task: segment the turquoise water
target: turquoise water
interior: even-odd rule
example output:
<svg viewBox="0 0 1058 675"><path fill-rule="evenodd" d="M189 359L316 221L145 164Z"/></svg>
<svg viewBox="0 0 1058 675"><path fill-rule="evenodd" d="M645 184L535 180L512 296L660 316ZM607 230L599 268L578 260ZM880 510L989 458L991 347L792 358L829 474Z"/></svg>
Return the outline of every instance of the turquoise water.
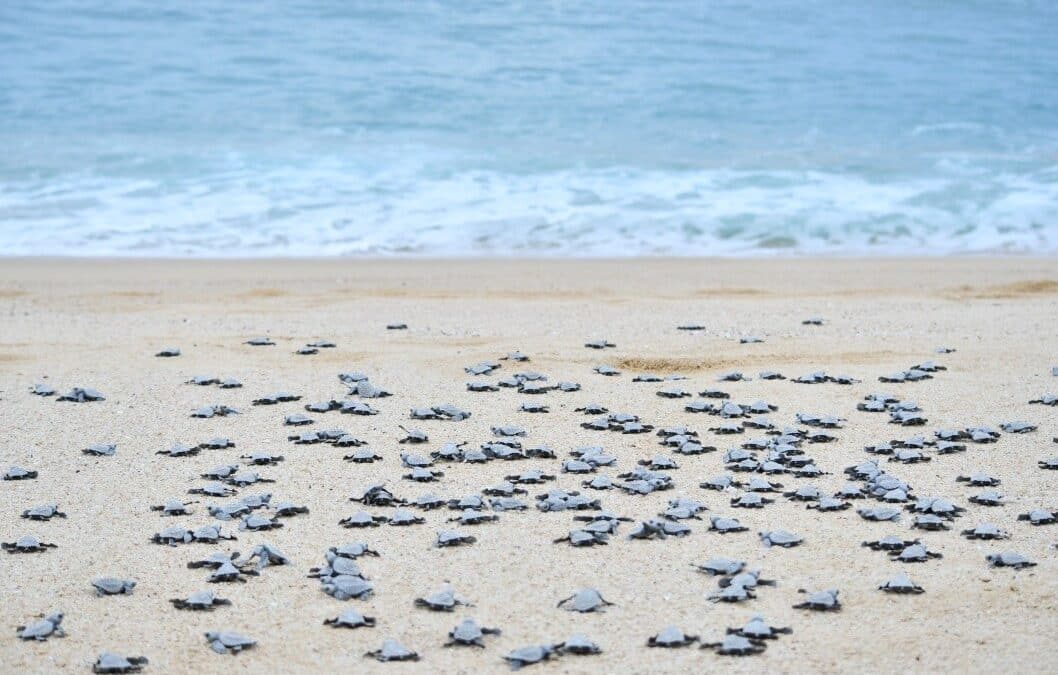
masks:
<svg viewBox="0 0 1058 675"><path fill-rule="evenodd" d="M1057 252L1058 240L1058 3L1041 1L932 0L852 3L827 0L713 2L561 1L342 2L201 0L184 3L84 0L5 0L0 8L0 250L7 253L167 255L530 254L550 255Z"/></svg>

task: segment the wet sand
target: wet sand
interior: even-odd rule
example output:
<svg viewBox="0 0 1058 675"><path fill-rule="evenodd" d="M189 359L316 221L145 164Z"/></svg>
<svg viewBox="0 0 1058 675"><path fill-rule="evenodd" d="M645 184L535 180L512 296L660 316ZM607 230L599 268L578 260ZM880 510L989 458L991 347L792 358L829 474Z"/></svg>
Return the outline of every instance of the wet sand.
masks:
<svg viewBox="0 0 1058 675"><path fill-rule="evenodd" d="M376 261L221 261L0 260L0 463L39 470L38 480L0 483L0 541L31 533L60 547L40 555L0 555L4 602L0 603L0 672L84 672L102 649L151 658L146 672L325 672L352 667L381 672L502 672L502 655L522 645L557 642L584 632L604 649L602 656L566 656L527 672L686 672L712 668L780 672L1054 672L1058 623L1058 526L1034 527L1016 518L1033 507L1058 507L1057 473L1037 469L1037 461L1058 455L1058 410L1026 402L1058 387L1050 368L1058 363L1058 261L1043 258L902 260ZM688 392L717 386L742 403L762 398L780 407L772 421L793 425L795 412L836 414L849 420L836 443L805 446L827 475L814 480L777 477L789 487L812 483L830 493L846 482L843 468L869 459L863 445L942 429L1028 419L1041 429L906 467L885 464L923 496L943 496L969 509L947 532L910 531L911 514L892 524L864 522L853 510L820 514L781 497L762 510L732 509L727 494L699 489L698 482L723 473L722 452L686 457L666 452L654 434L625 435L581 429L577 407L592 401L658 426L686 424L722 450L761 433L722 438L705 431L717 418L683 412L686 401L655 396L666 384L631 383L640 372L685 375ZM550 543L573 527L571 513L506 512L497 523L461 528L479 538L475 545L447 550L431 546L450 510L425 512L426 525L347 531L336 523L362 507L347 500L352 491L383 480L400 496L464 496L531 467L557 473L561 460L440 465L446 476L431 486L400 480L400 423L426 430L431 443L409 449L424 453L448 441L486 442L490 426L507 423L529 428L528 443L547 443L561 455L580 445L601 445L620 458L612 476L660 452L676 459L675 489L642 497L599 491L604 508L638 519L653 517L678 495L702 500L714 515L737 516L751 532L723 536L706 531L707 522L689 521L692 535L660 541L628 541L629 524L605 546L582 550ZM162 519L148 507L205 482L197 474L257 449L283 454L286 462L257 470L277 482L240 490L307 505L312 513L285 520L278 532L246 533L226 546L158 546L147 539L168 525L207 525L206 504L232 500L200 498L194 516ZM373 465L342 462L348 449L290 444L282 419L308 403L344 396L338 372L362 370L394 396L373 401L379 416L317 415L316 428L340 427L365 439L386 459ZM167 601L213 585L185 563L219 549L247 552L260 542L271 542L294 561L243 583L212 588L234 604L210 613L177 612ZM711 642L755 613L793 630L755 658L735 659L696 649L647 649L647 638L672 623ZM382 554L358 561L377 589L368 601L338 602L305 575L329 547L359 539ZM706 601L717 583L690 566L721 555L745 560L779 583L745 604L719 605ZM582 391L529 397L514 392L470 393L463 384L528 369L582 384ZM930 423L917 429L889 425L887 415L857 412L856 402L878 390L919 402ZM920 539L944 558L905 566L859 544L891 533ZM32 644L15 639L14 627L56 609L66 612L67 638ZM448 631L465 615L504 631L480 649L442 648ZM978 490L953 479L976 470L999 476L1009 504L989 509L966 501ZM106 402L74 405L28 394L35 382L100 389ZM258 647L235 657L214 655L201 636L206 630L234 630L258 639ZM438 590L446 580L475 606L448 614L414 608L412 599ZM583 586L593 586L616 605L601 614L575 614L554 605ZM801 589L839 588L844 609L834 614L794 610ZM422 655L418 664L379 664L361 657L391 636ZM949 368L923 383L880 384L877 377L932 358ZM764 368L793 377L821 369L862 379L850 386L758 380ZM447 403L473 411L464 422L409 421L408 408ZM155 454L177 442L193 445L220 434L238 445L178 460ZM470 378L462 367L519 349L533 357L529 364L507 363L492 377ZM133 596L97 598L88 582L108 574L139 580ZM379 619L375 628L337 631L321 624L349 606ZM987 567L987 553L1017 550L1040 564L1021 572ZM1006 542L970 542L957 532L988 520L1012 534ZM763 548L755 532L786 528L806 538L796 549ZM875 588L903 570L927 593L894 597ZM37 524L17 517L23 509L56 501L69 518ZM228 390L182 384L197 374L239 378L244 388ZM254 408L249 401L280 389L304 396L299 403ZM191 419L192 408L228 404L244 412L229 418ZM339 347L300 357L293 350L314 339L333 339ZM87 457L79 449L102 441L119 445L115 457ZM582 476L561 475L556 483L529 487L531 496L551 487L579 488ZM518 413L525 400L551 403L549 415ZM719 373L742 369L753 381L717 384ZM591 338L609 338L618 348L599 352L582 347ZM278 346L257 349L242 343L257 334L273 337ZM594 374L599 363L622 369L620 378ZM184 352L172 360L152 356L169 345ZM684 322L705 325L701 333L675 330ZM827 320L821 328L800 323L815 314ZM738 344L741 335L761 335L762 344ZM408 331L385 331L395 320L408 323Z"/></svg>

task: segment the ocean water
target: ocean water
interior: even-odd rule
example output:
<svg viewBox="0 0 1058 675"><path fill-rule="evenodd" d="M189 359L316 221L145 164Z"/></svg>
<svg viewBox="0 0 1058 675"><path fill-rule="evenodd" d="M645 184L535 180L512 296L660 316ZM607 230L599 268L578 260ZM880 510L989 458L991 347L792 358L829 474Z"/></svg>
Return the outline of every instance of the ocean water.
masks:
<svg viewBox="0 0 1058 675"><path fill-rule="evenodd" d="M272 256L276 255L750 255L1058 252L1058 3L1053 0L897 0L857 3L834 0L597 0L466 0L424 1L192 0L175 4L144 0L5 0L0 3L0 254Z"/></svg>

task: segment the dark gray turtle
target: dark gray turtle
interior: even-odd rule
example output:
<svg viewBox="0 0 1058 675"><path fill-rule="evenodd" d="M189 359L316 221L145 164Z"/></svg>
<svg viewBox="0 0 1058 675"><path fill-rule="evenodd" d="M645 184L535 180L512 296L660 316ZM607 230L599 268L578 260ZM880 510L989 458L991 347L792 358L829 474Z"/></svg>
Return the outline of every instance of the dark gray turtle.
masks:
<svg viewBox="0 0 1058 675"><path fill-rule="evenodd" d="M130 595L132 594L137 582L131 579L123 579L111 577L102 577L91 581L97 596L112 595Z"/></svg>
<svg viewBox="0 0 1058 675"><path fill-rule="evenodd" d="M478 382L470 382L466 383L467 390L473 392L492 392L499 391L500 388L487 382Z"/></svg>
<svg viewBox="0 0 1058 675"><path fill-rule="evenodd" d="M28 470L18 466L12 466L2 475L2 480L9 481L13 481L34 479L38 477L38 472L33 470Z"/></svg>
<svg viewBox="0 0 1058 675"><path fill-rule="evenodd" d="M65 633L61 626L64 616L63 612L58 612L43 617L38 620L16 628L16 633L17 637L23 640L45 641L50 637L65 637Z"/></svg>
<svg viewBox="0 0 1058 675"><path fill-rule="evenodd" d="M171 527L154 534L150 540L154 543L175 546L180 543L190 543L193 539L193 534L190 530L180 527Z"/></svg>
<svg viewBox="0 0 1058 675"><path fill-rule="evenodd" d="M448 500L429 493L417 497L408 504L413 507L425 510L432 510L442 508L447 505Z"/></svg>
<svg viewBox="0 0 1058 675"><path fill-rule="evenodd" d="M436 542L436 546L441 547L452 547L472 544L477 541L476 537L470 535L466 535L454 530L443 530L438 532Z"/></svg>
<svg viewBox="0 0 1058 675"><path fill-rule="evenodd" d="M547 413L550 411L548 405L543 403L529 402L523 402L518 409L522 412L533 413Z"/></svg>
<svg viewBox="0 0 1058 675"><path fill-rule="evenodd" d="M30 393L34 395L45 397L53 396L56 392L54 388L48 385L41 383L37 383L30 388Z"/></svg>
<svg viewBox="0 0 1058 675"><path fill-rule="evenodd" d="M727 588L732 586L736 586L748 589L755 589L759 586L773 586L777 584L774 580L764 579L760 578L761 571L757 570L745 571L721 578L718 583L721 588Z"/></svg>
<svg viewBox="0 0 1058 675"><path fill-rule="evenodd" d="M472 509L465 509L459 516L447 519L447 522L457 522L461 525L476 525L488 522L493 522L499 520L499 516Z"/></svg>
<svg viewBox="0 0 1058 675"><path fill-rule="evenodd" d="M432 469L416 467L409 473L401 475L403 479L418 482L433 482L445 475L443 471L436 469Z"/></svg>
<svg viewBox="0 0 1058 675"><path fill-rule="evenodd" d="M562 654L587 655L593 655L602 653L602 649L593 641L586 636L581 634L574 634L561 643L554 646Z"/></svg>
<svg viewBox="0 0 1058 675"><path fill-rule="evenodd" d="M252 346L274 346L275 344L270 338L262 336L258 336L250 339L244 342L244 344Z"/></svg>
<svg viewBox="0 0 1058 675"><path fill-rule="evenodd" d="M699 641L699 636L695 635L686 635L677 626L668 626L657 634L649 638L647 642L648 647L672 648L688 646L693 643Z"/></svg>
<svg viewBox="0 0 1058 675"><path fill-rule="evenodd" d="M889 554L892 559L897 561L906 563L919 562L925 562L932 558L943 558L942 554L930 551L923 544L917 543L906 547L898 551L890 551Z"/></svg>
<svg viewBox="0 0 1058 675"><path fill-rule="evenodd" d="M405 432L405 436L397 442L401 444L412 444L425 443L429 441L428 435L423 431L416 429L408 429L402 426L399 427Z"/></svg>
<svg viewBox="0 0 1058 675"><path fill-rule="evenodd" d="M1027 521L1033 525L1045 525L1058 523L1058 510L1038 509L1034 509L1028 512L1018 515L1018 521Z"/></svg>
<svg viewBox="0 0 1058 675"><path fill-rule="evenodd" d="M189 569L196 569L201 568L216 569L225 564L235 561L238 557L238 553L226 553L218 551L203 558L186 563Z"/></svg>
<svg viewBox="0 0 1058 675"><path fill-rule="evenodd" d="M200 474L200 477L215 480L221 480L230 477L238 471L239 466L235 464L230 464L228 465L220 465L204 472Z"/></svg>
<svg viewBox="0 0 1058 675"><path fill-rule="evenodd" d="M213 611L214 607L232 605L230 600L217 597L211 590L194 592L185 598L170 599L171 604L178 609L196 611Z"/></svg>
<svg viewBox="0 0 1058 675"><path fill-rule="evenodd" d="M300 355L313 355L318 354L319 350L318 348L307 345L297 349L294 353Z"/></svg>
<svg viewBox="0 0 1058 675"><path fill-rule="evenodd" d="M58 505L54 504L41 504L22 512L21 517L26 519L38 521L47 521L54 517L65 518L68 516L59 510Z"/></svg>
<svg viewBox="0 0 1058 675"><path fill-rule="evenodd" d="M742 484L737 481L731 474L725 474L708 480L704 481L699 484L701 488L720 491L732 487L740 487Z"/></svg>
<svg viewBox="0 0 1058 675"><path fill-rule="evenodd" d="M724 637L722 641L710 643L702 643L701 648L714 650L717 654L731 656L744 656L762 653L766 648L765 643L739 635L733 634L729 634Z"/></svg>
<svg viewBox="0 0 1058 675"><path fill-rule="evenodd" d="M397 662L414 661L418 661L420 657L417 653L405 647L397 641L392 639L386 639L379 649L367 652L363 655L382 662L399 661Z"/></svg>
<svg viewBox="0 0 1058 675"><path fill-rule="evenodd" d="M365 599L373 593L373 585L361 577L349 575L334 575L322 579L321 588L326 594L343 601L353 598L358 599Z"/></svg>
<svg viewBox="0 0 1058 675"><path fill-rule="evenodd" d="M442 611L449 612L453 611L456 606L470 606L469 604L457 596L455 592L450 588L445 588L438 592L426 597L415 598L414 603L415 606L435 611Z"/></svg>
<svg viewBox="0 0 1058 675"><path fill-rule="evenodd" d="M950 529L948 521L941 517L934 514L918 514L915 518L911 526L914 529L918 529L930 531L937 531Z"/></svg>
<svg viewBox="0 0 1058 675"><path fill-rule="evenodd" d="M165 455L171 457L184 457L197 456L202 448L200 446L190 447L180 443L176 443L168 449L157 451L156 454Z"/></svg>
<svg viewBox="0 0 1058 675"><path fill-rule="evenodd" d="M247 649L252 648L258 643L253 639L234 632L224 631L215 632L211 631L205 633L205 638L211 649L218 654L236 654Z"/></svg>
<svg viewBox="0 0 1058 675"><path fill-rule="evenodd" d="M270 518L255 514L251 514L243 517L239 525L239 530L258 531L263 531L282 528L284 525L274 518Z"/></svg>
<svg viewBox="0 0 1058 675"><path fill-rule="evenodd" d="M973 528L964 530L960 533L968 539L985 540L990 540L1005 539L1009 538L1009 534L1001 530L995 525L988 523L983 523Z"/></svg>
<svg viewBox="0 0 1058 675"><path fill-rule="evenodd" d="M465 372L471 375L478 376L490 374L502 366L496 361L483 361L476 364L463 368Z"/></svg>
<svg viewBox="0 0 1058 675"><path fill-rule="evenodd" d="M231 415L240 414L240 411L227 405L213 405L199 408L191 412L191 417L198 418L227 417Z"/></svg>
<svg viewBox="0 0 1058 675"><path fill-rule="evenodd" d="M350 497L350 501L359 502L371 506L393 506L406 504L406 500L397 497L382 484L374 484L364 489Z"/></svg>
<svg viewBox="0 0 1058 675"><path fill-rule="evenodd" d="M762 508L766 505L774 502L774 500L765 498L760 494L755 492L746 492L730 501L731 506L737 508Z"/></svg>
<svg viewBox="0 0 1058 675"><path fill-rule="evenodd" d="M585 347L595 349L599 349L614 348L617 346L615 344L605 339L596 340L590 341L584 344Z"/></svg>
<svg viewBox="0 0 1058 675"><path fill-rule="evenodd" d="M779 531L760 532L759 535L763 543L766 547L777 546L784 548L790 548L799 545L803 542L803 538L793 533L783 530L777 530Z"/></svg>
<svg viewBox="0 0 1058 675"><path fill-rule="evenodd" d="M332 440L331 441L329 436L323 436L326 438L336 447L360 447L366 445L367 441L361 439L351 434L343 433Z"/></svg>
<svg viewBox="0 0 1058 675"><path fill-rule="evenodd" d="M861 545L876 551L899 551L909 547L920 543L918 539L910 540L904 540L895 536L888 536L881 539L873 541L864 541Z"/></svg>
<svg viewBox="0 0 1058 675"><path fill-rule="evenodd" d="M720 534L724 534L747 531L749 529L744 526L736 519L724 517L712 517L710 520L710 525L709 529Z"/></svg>
<svg viewBox="0 0 1058 675"><path fill-rule="evenodd" d="M251 465L266 466L276 465L285 460L284 456L267 452L260 451L245 455L240 456L241 459L247 460L247 463Z"/></svg>
<svg viewBox="0 0 1058 675"><path fill-rule="evenodd" d="M330 560L332 556L337 557L343 557L351 559L356 559L363 556L379 557L379 554L363 542L353 542L328 549L327 556Z"/></svg>
<svg viewBox="0 0 1058 675"><path fill-rule="evenodd" d="M803 589L799 589L798 593L803 593L807 596L804 601L793 606L793 608L821 611L837 611L841 609L841 605L838 597L839 591L833 589L813 592L809 593Z"/></svg>
<svg viewBox="0 0 1058 675"><path fill-rule="evenodd" d="M166 347L155 353L155 357L171 358L180 356L181 352L179 348L171 347Z"/></svg>
<svg viewBox="0 0 1058 675"><path fill-rule="evenodd" d="M374 627L376 623L375 617L365 616L353 609L346 609L334 618L324 620L324 625L328 625L336 628L345 628L354 629L362 627Z"/></svg>
<svg viewBox="0 0 1058 675"><path fill-rule="evenodd" d="M900 594L920 594L925 591L913 582L906 573L902 572L877 587L886 592Z"/></svg>
<svg viewBox="0 0 1058 675"><path fill-rule="evenodd" d="M382 523L388 521L387 517L380 515L376 516L364 511L359 511L341 520L337 523L344 527L351 528L377 527Z"/></svg>
<svg viewBox="0 0 1058 675"><path fill-rule="evenodd" d="M93 672L99 674L110 674L133 673L140 672L149 662L146 657L138 656L127 657L110 652L103 652L98 657L96 661L93 665Z"/></svg>
<svg viewBox="0 0 1058 675"><path fill-rule="evenodd" d="M621 371L611 366L603 364L603 365L594 366L593 370L595 373L606 376L617 376L621 374Z"/></svg>
<svg viewBox="0 0 1058 675"><path fill-rule="evenodd" d="M284 418L284 425L289 426L302 426L314 424L315 420L312 418L302 414L294 414L288 415Z"/></svg>
<svg viewBox="0 0 1058 675"><path fill-rule="evenodd" d="M301 395L295 395L288 392L282 391L276 393L258 398L252 401L252 405L274 405L285 402L294 402L301 399Z"/></svg>
<svg viewBox="0 0 1058 675"><path fill-rule="evenodd" d="M95 444L82 449L82 453L92 456L112 456L116 454L116 444Z"/></svg>
<svg viewBox="0 0 1058 675"><path fill-rule="evenodd" d="M753 615L749 621L741 627L735 628L728 627L727 632L730 635L736 635L753 640L762 640L777 639L780 634L792 634L792 629L788 627L777 627L769 625L760 615Z"/></svg>
<svg viewBox="0 0 1058 675"><path fill-rule="evenodd" d="M557 607L571 611L582 613L601 611L614 604L606 601L596 589L590 588L584 588L572 595L559 601Z"/></svg>
<svg viewBox="0 0 1058 675"><path fill-rule="evenodd" d="M694 566L700 572L713 576L722 576L735 575L742 571L746 565L745 561L737 560L726 558L715 558Z"/></svg>
<svg viewBox="0 0 1058 675"><path fill-rule="evenodd" d="M273 512L276 517L292 517L297 515L309 513L309 508L305 506L286 501L278 502L272 505Z"/></svg>
<svg viewBox="0 0 1058 675"><path fill-rule="evenodd" d="M220 379L215 377L197 375L186 381L185 383L199 386L207 386L221 383Z"/></svg>
<svg viewBox="0 0 1058 675"><path fill-rule="evenodd" d="M407 330L409 326L405 323L390 323L386 325L386 330Z"/></svg>
<svg viewBox="0 0 1058 675"><path fill-rule="evenodd" d="M218 386L222 389L231 389L240 388L243 386L241 382L233 378L226 378L219 381Z"/></svg>
<svg viewBox="0 0 1058 675"><path fill-rule="evenodd" d="M235 443L229 439L224 437L216 437L199 444L196 448L201 449L223 449L235 447Z"/></svg>
<svg viewBox="0 0 1058 675"><path fill-rule="evenodd" d="M316 567L310 568L308 577L324 579L335 576L352 576L366 579L358 564L352 559L345 557L327 555L328 563L321 567Z"/></svg>
<svg viewBox="0 0 1058 675"><path fill-rule="evenodd" d="M1024 555L1014 552L1007 551L986 556L986 561L994 567L1008 567L1016 569L1024 569L1030 567L1036 566L1037 563L1031 561Z"/></svg>
<svg viewBox="0 0 1058 675"><path fill-rule="evenodd" d="M528 509L528 505L524 501L509 497L502 497L495 499L490 499L489 504L494 511L523 511Z"/></svg>
<svg viewBox="0 0 1058 675"><path fill-rule="evenodd" d="M1039 468L1046 470L1058 470L1058 455L1056 457L1044 460L1040 460L1038 463Z"/></svg>
<svg viewBox="0 0 1058 675"><path fill-rule="evenodd" d="M244 487L258 483L271 483L276 481L263 477L254 471L247 471L243 470L230 476L225 480L230 484L239 487Z"/></svg>
<svg viewBox="0 0 1058 675"><path fill-rule="evenodd" d="M197 543L205 543L214 544L221 540L237 540L234 535L224 533L219 524L202 526L192 532L192 540Z"/></svg>
<svg viewBox="0 0 1058 675"><path fill-rule="evenodd" d="M102 401L106 400L102 393L92 388L74 387L71 391L57 398L58 401L79 402L77 403Z"/></svg>
<svg viewBox="0 0 1058 675"><path fill-rule="evenodd" d="M707 599L712 602L736 603L754 599L756 596L751 589L739 584L731 583L708 595Z"/></svg>

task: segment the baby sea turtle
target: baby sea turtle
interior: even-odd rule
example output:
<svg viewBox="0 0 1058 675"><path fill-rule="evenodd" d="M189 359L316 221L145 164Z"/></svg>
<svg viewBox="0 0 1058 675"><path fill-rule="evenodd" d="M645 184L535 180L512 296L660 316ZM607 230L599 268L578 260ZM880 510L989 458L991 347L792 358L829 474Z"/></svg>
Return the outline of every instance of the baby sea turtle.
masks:
<svg viewBox="0 0 1058 675"><path fill-rule="evenodd" d="M722 641L711 643L702 643L701 648L706 649L712 649L721 655L738 656L744 656L762 653L766 648L765 643L739 635L730 634L725 636Z"/></svg>
<svg viewBox="0 0 1058 675"><path fill-rule="evenodd" d="M172 605L178 609L196 611L213 611L214 607L231 605L231 601L226 599L217 597L211 590L194 592L185 598L170 599Z"/></svg>
<svg viewBox="0 0 1058 675"><path fill-rule="evenodd" d="M345 628L354 629L362 627L374 627L376 623L375 617L365 616L353 609L348 609L343 611L334 618L324 620L324 625L328 625L336 628Z"/></svg>
<svg viewBox="0 0 1058 675"><path fill-rule="evenodd" d="M56 400L82 403L83 402L93 402L106 400L102 393L92 388L74 387L71 391L57 398Z"/></svg>
<svg viewBox="0 0 1058 675"><path fill-rule="evenodd" d="M712 517L710 520L710 525L709 529L720 534L724 534L747 531L749 529L744 526L736 519L724 517Z"/></svg>
<svg viewBox="0 0 1058 675"><path fill-rule="evenodd" d="M358 511L352 515L340 520L338 524L344 527L349 528L377 527L388 520L386 516L376 516L364 511Z"/></svg>
<svg viewBox="0 0 1058 675"><path fill-rule="evenodd" d="M398 441L398 443L405 444L412 444L425 443L429 441L428 435L423 431L416 429L408 429L402 426L400 428L405 432L405 436Z"/></svg>
<svg viewBox="0 0 1058 675"><path fill-rule="evenodd" d="M245 576L257 576L260 574L255 570L246 569L243 567L237 567L231 560L224 562L213 570L207 580L210 583L226 583L235 582L244 583L247 581Z"/></svg>
<svg viewBox="0 0 1058 675"><path fill-rule="evenodd" d="M995 525L988 523L982 523L973 528L964 530L960 533L968 539L985 540L993 540L1009 538L1009 534L1001 530Z"/></svg>
<svg viewBox="0 0 1058 675"><path fill-rule="evenodd" d="M803 538L793 533L783 530L777 530L779 531L760 532L759 536L766 547L777 546L784 548L789 548L799 545L803 542Z"/></svg>
<svg viewBox="0 0 1058 675"><path fill-rule="evenodd" d="M296 515L305 514L309 514L309 508L305 506L295 504L291 502L284 501L282 502L278 502L272 505L272 508L276 517L292 517Z"/></svg>
<svg viewBox="0 0 1058 675"><path fill-rule="evenodd" d="M140 672L148 663L147 657L137 656L127 657L111 652L103 652L98 657L96 661L93 665L93 672L99 674L110 674L133 673Z"/></svg>
<svg viewBox="0 0 1058 675"><path fill-rule="evenodd" d="M744 569L746 565L745 561L737 560L726 558L715 558L694 566L700 572L713 576L729 576L738 574Z"/></svg>
<svg viewBox="0 0 1058 675"><path fill-rule="evenodd" d="M371 463L383 460L383 457L370 448L363 447L358 449L353 453L349 455L345 455L342 459L355 463Z"/></svg>
<svg viewBox="0 0 1058 675"><path fill-rule="evenodd" d="M452 589L447 588L429 596L417 598L413 601L415 606L436 611L442 611L449 612L453 611L456 606L467 605L469 604L458 597Z"/></svg>
<svg viewBox="0 0 1058 675"><path fill-rule="evenodd" d="M57 544L44 543L31 536L23 536L12 542L4 542L0 543L0 548L12 554L23 553L33 553L44 552L51 548L56 548Z"/></svg>
<svg viewBox="0 0 1058 675"><path fill-rule="evenodd" d="M665 628L657 634L649 638L647 642L648 647L672 648L688 646L693 643L699 641L699 636L695 635L686 635L677 627L673 625Z"/></svg>
<svg viewBox="0 0 1058 675"><path fill-rule="evenodd" d="M833 589L813 592L809 593L803 589L799 589L798 593L803 593L807 596L804 601L793 606L793 608L800 609L806 609L820 611L837 611L841 609L841 605L838 597L839 591Z"/></svg>
<svg viewBox="0 0 1058 675"><path fill-rule="evenodd" d="M173 347L167 347L155 353L155 357L169 357L167 358L177 357L181 355L180 349Z"/></svg>
<svg viewBox="0 0 1058 675"><path fill-rule="evenodd" d="M1000 506L1005 503L1003 495L997 491L992 490L988 490L969 497L968 500L973 503L985 506Z"/></svg>
<svg viewBox="0 0 1058 675"><path fill-rule="evenodd" d="M957 482L965 482L972 486L986 486L991 487L999 485L1001 481L999 479L984 473L977 472L969 475L961 475L955 478Z"/></svg>
<svg viewBox="0 0 1058 675"><path fill-rule="evenodd" d="M1040 404L1050 406L1058 406L1058 395L1051 394L1047 393L1040 397L1040 398L1029 401L1030 404Z"/></svg>
<svg viewBox="0 0 1058 675"><path fill-rule="evenodd" d="M454 530L443 530L438 532L436 542L436 546L441 547L452 547L472 544L477 541L476 537L464 534Z"/></svg>
<svg viewBox="0 0 1058 675"><path fill-rule="evenodd" d="M363 556L379 557L378 552L374 551L366 544L362 542L353 542L328 549L327 556L329 560L332 557L343 557L351 559L356 559Z"/></svg>
<svg viewBox="0 0 1058 675"><path fill-rule="evenodd" d="M365 599L373 593L373 585L361 577L349 575L333 575L325 578L321 577L321 590L327 594L339 600L345 601L351 599Z"/></svg>
<svg viewBox="0 0 1058 675"><path fill-rule="evenodd" d="M252 346L274 346L275 344L272 340L267 337L262 336L258 336L250 339L244 342L244 344Z"/></svg>
<svg viewBox="0 0 1058 675"><path fill-rule="evenodd" d="M732 583L722 587L717 591L708 595L707 599L712 602L736 603L756 598L756 596L751 589L739 584Z"/></svg>
<svg viewBox="0 0 1058 675"><path fill-rule="evenodd" d="M198 446L194 447L190 447L180 443L176 443L168 449L157 451L156 454L165 455L171 457L184 457L197 456L202 448Z"/></svg>
<svg viewBox="0 0 1058 675"><path fill-rule="evenodd" d="M900 511L889 508L863 508L856 511L864 520L880 522L887 521L898 521L900 516Z"/></svg>
<svg viewBox="0 0 1058 675"><path fill-rule="evenodd" d="M122 579L111 577L102 577L91 581L97 596L112 595L131 595L136 585L136 581L131 579Z"/></svg>
<svg viewBox="0 0 1058 675"><path fill-rule="evenodd" d="M116 444L96 444L82 449L82 453L92 456L112 456L116 454Z"/></svg>
<svg viewBox="0 0 1058 675"><path fill-rule="evenodd" d="M56 392L54 388L48 385L41 383L37 383L30 388L30 393L34 395L45 397L53 396Z"/></svg>
<svg viewBox="0 0 1058 675"><path fill-rule="evenodd" d="M1036 526L1058 523L1058 510L1040 509L1034 509L1028 512L1018 515L1018 521L1027 521L1031 524Z"/></svg>
<svg viewBox="0 0 1058 675"><path fill-rule="evenodd" d="M517 670L524 666L546 661L557 654L554 647L546 645L533 645L515 649L503 657L512 670Z"/></svg>
<svg viewBox="0 0 1058 675"><path fill-rule="evenodd" d="M47 521L54 517L66 518L67 514L61 512L56 504L42 504L29 509L22 512L21 517L26 519L38 521Z"/></svg>
<svg viewBox="0 0 1058 675"><path fill-rule="evenodd" d="M986 556L986 560L994 567L1008 567L1016 569L1023 569L1034 566L1038 563L1030 561L1025 555L1014 552L1007 551Z"/></svg>
<svg viewBox="0 0 1058 675"><path fill-rule="evenodd" d="M1026 421L1021 421L1019 420L1000 424L1000 428L1007 433L1027 433L1036 431L1038 427Z"/></svg>
<svg viewBox="0 0 1058 675"><path fill-rule="evenodd" d="M617 376L621 374L621 371L611 366L603 364L603 365L594 366L593 370L595 373L606 376Z"/></svg>
<svg viewBox="0 0 1058 675"><path fill-rule="evenodd" d="M481 627L473 618L466 618L448 633L449 641L443 645L446 647L453 646L469 646L484 647L484 637L488 635L500 635L501 631L496 628Z"/></svg>
<svg viewBox="0 0 1058 675"><path fill-rule="evenodd" d="M386 330L407 330L409 326L405 323L390 323L386 325Z"/></svg>
<svg viewBox="0 0 1058 675"><path fill-rule="evenodd" d="M28 470L18 466L12 466L2 475L2 480L9 481L13 481L34 479L38 477L38 471Z"/></svg>
<svg viewBox="0 0 1058 675"><path fill-rule="evenodd" d="M914 583L906 573L902 572L877 587L886 592L900 594L920 594L924 592L922 588Z"/></svg>
<svg viewBox="0 0 1058 675"><path fill-rule="evenodd" d="M60 627L65 615L61 612L57 612L43 617L38 620L16 628L16 636L23 640L45 641L50 637L65 637L65 631Z"/></svg>
<svg viewBox="0 0 1058 675"><path fill-rule="evenodd" d="M792 634L792 629L788 627L777 627L769 625L761 615L753 615L749 621L741 627L735 628L728 627L727 632L730 635L736 635L753 640L762 640L777 639L780 634Z"/></svg>
<svg viewBox="0 0 1058 675"><path fill-rule="evenodd" d="M363 656L373 658L381 662L397 661L401 662L408 661L419 661L419 655L415 652L405 647L397 641L392 639L386 639L379 649L367 652Z"/></svg>
<svg viewBox="0 0 1058 675"><path fill-rule="evenodd" d="M219 654L236 654L244 650L252 648L257 644L255 640L235 632L223 631L215 632L211 631L204 634L207 642L212 650Z"/></svg>
<svg viewBox="0 0 1058 675"><path fill-rule="evenodd" d="M557 607L571 611L582 613L601 611L614 604L606 601L596 589L590 588L584 588L572 595L559 601Z"/></svg>
<svg viewBox="0 0 1058 675"><path fill-rule="evenodd" d="M588 547L608 544L608 534L604 532L593 531L588 529L572 529L566 536L554 539L554 543L568 542L572 547Z"/></svg>
<svg viewBox="0 0 1058 675"><path fill-rule="evenodd" d="M916 562L925 562L932 558L939 558L944 557L939 553L929 551L925 545L919 543L915 543L900 550L889 551L890 557L894 560L907 563Z"/></svg>
<svg viewBox="0 0 1058 675"><path fill-rule="evenodd" d="M554 646L561 654L588 655L593 655L602 653L601 648L594 642L586 636L581 634L574 634L561 643Z"/></svg>

